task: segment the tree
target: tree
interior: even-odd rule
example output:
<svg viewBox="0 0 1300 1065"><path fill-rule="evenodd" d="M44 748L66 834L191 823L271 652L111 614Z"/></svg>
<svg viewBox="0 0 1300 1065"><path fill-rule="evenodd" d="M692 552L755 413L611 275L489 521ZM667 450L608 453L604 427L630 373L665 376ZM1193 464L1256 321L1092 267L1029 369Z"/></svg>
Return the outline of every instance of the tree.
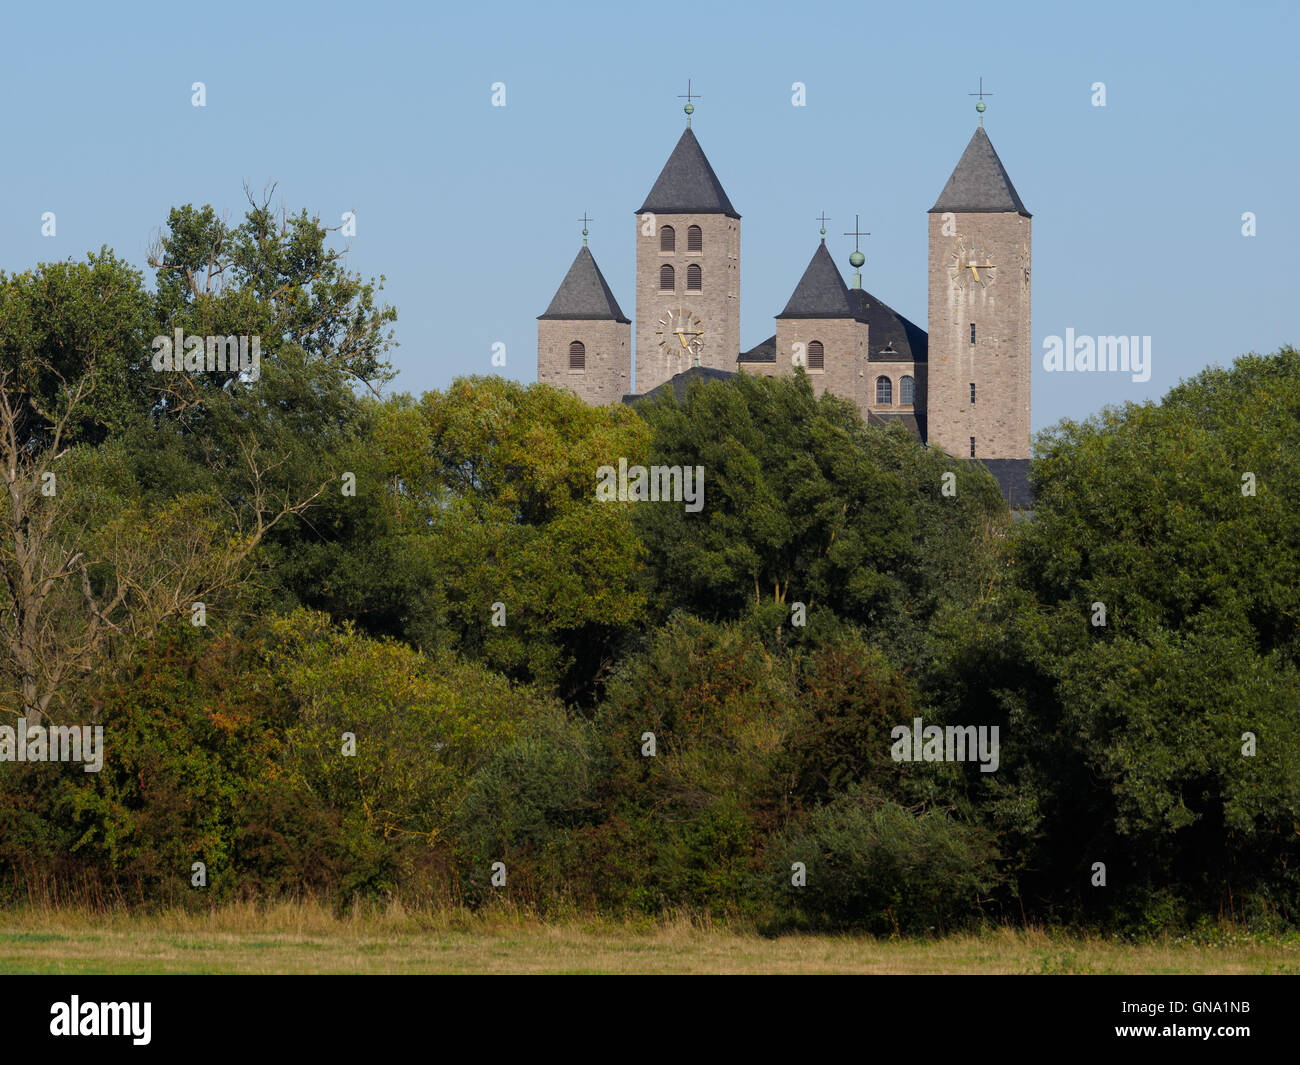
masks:
<svg viewBox="0 0 1300 1065"><path fill-rule="evenodd" d="M450 645L517 679L539 681L568 698L589 701L645 607L641 551L626 507L596 500L597 468L642 454L647 433L644 423L625 407L591 408L569 393L546 386L524 386L496 377L458 379L444 392L429 392L417 402L401 396L383 406L377 430L410 567L427 576L418 626L405 635L420 646Z"/></svg>
<svg viewBox="0 0 1300 1065"><path fill-rule="evenodd" d="M770 607L775 626L789 616L794 602L864 625L872 636L912 658L920 653L924 624L940 602L984 570L991 542L1009 520L995 483L987 474L914 442L900 427L885 431L866 426L851 403L828 394L816 399L805 374L789 379L756 378L743 373L725 382L693 382L682 405L669 398L637 406L653 429L648 462L704 468L704 509L692 514L681 505L651 504L635 507L638 528L646 544L661 611L683 608L705 617L730 618ZM952 474L956 495L943 494L944 475Z"/></svg>
<svg viewBox="0 0 1300 1065"><path fill-rule="evenodd" d="M197 488L225 500L233 527L255 527L257 514L248 505L260 495L287 509L282 522L267 530L256 558L262 568L256 588L247 588L246 605L286 611L303 604L329 610L336 619L351 619L372 632L399 636L415 589L390 577L407 571L400 560L375 545L393 545L383 474L374 456L375 401L359 399L358 391L375 392L394 375L386 360L397 311L378 302L383 278L366 280L346 268L347 251L328 247L331 230L306 213L273 212L271 188L259 199L248 193L249 209L238 227L219 219L211 207L173 209L150 254L157 278L156 320L164 334L257 338L262 355L260 377L242 381L237 373L204 370L154 374L154 417L127 439L138 479L148 497L160 501ZM250 451L260 458L255 472L246 459Z"/></svg>
<svg viewBox="0 0 1300 1065"><path fill-rule="evenodd" d="M1300 481L1300 353L1287 347L1273 356L1246 355L1229 369L1212 368L1172 389L1162 402L1108 409L1082 423L1066 422L1039 436L1034 521L1020 526L1014 539L1015 577L1001 625L1005 653L969 662L968 687L1004 688L1016 743L1006 766L1017 782L1015 803L1038 823L1026 864L1038 870L1023 881L1032 891L1098 898L1079 887L1082 855L1106 853L1131 915L1153 912L1158 897L1185 911L1226 909L1244 897L1293 914L1300 911L1295 824L1300 818L1300 669L1300 513L1294 488Z"/></svg>
<svg viewBox="0 0 1300 1065"><path fill-rule="evenodd" d="M51 264L0 282L0 456L6 475L0 558L5 610L0 619L5 671L26 712L39 717L58 703L62 686L202 601L243 591L249 560L263 543L291 555L299 518L340 474L337 456L355 446L360 420L352 383L374 388L391 375L384 359L396 311L375 305L377 286L345 271L344 254L326 248L328 230L305 214L273 216L267 195L236 228L219 221L210 207L174 209L150 256L159 278L156 297L145 292L141 277L105 251L83 263ZM242 336L246 354L263 346L261 372L241 373L238 365L208 370L209 339L237 341ZM178 332L204 339L202 368L156 361Z"/></svg>

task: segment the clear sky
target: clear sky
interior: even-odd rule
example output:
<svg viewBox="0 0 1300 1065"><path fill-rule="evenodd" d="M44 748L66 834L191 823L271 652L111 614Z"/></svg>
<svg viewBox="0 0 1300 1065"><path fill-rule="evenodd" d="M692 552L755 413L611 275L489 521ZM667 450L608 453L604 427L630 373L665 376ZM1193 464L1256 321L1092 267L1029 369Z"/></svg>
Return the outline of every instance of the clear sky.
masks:
<svg viewBox="0 0 1300 1065"><path fill-rule="evenodd" d="M0 268L13 271L107 246L144 269L147 242L173 204L208 203L237 220L245 204L241 188L275 182L285 207L318 213L330 225L355 208L349 267L388 278L384 297L399 309L396 388L417 392L491 369L492 344L506 344L508 376L535 380L536 324L581 243L579 216L592 216L590 246L626 314L633 314L635 213L681 133L687 77L699 94L693 128L742 219L741 340L746 348L768 336L818 242L816 215L830 215L828 246L848 278L854 213L866 229L864 287L922 326L926 325L926 216L976 126L973 93L981 76L990 96L984 125L1033 218L1033 429L1119 401L1152 398L1208 365L1300 341L1300 102L1297 84L1300 13L1295 3L699 3L693 4L373 3L8 4L0 15L7 150L0 180ZM1152 378L1044 372L1043 337L1075 333L1150 335ZM57 236L41 237L42 212L56 212ZM191 106L192 82L206 83L206 107ZM1243 237L1241 215L1254 211L1258 235ZM793 82L806 84L806 107L792 107ZM494 82L506 84L506 107L491 106ZM1093 83L1105 82L1106 107L1092 106Z"/></svg>

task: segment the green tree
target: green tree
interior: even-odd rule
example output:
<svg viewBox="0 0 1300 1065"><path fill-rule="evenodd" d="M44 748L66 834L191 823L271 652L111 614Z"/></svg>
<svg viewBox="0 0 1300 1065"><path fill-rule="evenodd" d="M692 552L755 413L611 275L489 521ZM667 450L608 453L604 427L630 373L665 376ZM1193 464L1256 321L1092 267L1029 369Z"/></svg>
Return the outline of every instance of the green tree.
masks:
<svg viewBox="0 0 1300 1065"><path fill-rule="evenodd" d="M426 575L425 603L412 613L420 622L403 635L421 646L450 645L520 680L538 680L568 698L588 702L643 613L642 553L626 507L596 501L597 468L643 452L647 428L631 411L620 408L591 408L570 394L545 386L524 386L499 378L457 379L446 392L427 392L417 403L402 396L383 406L376 432L397 509L397 527L411 571Z"/></svg>
<svg viewBox="0 0 1300 1065"><path fill-rule="evenodd" d="M982 557L1009 517L990 475L916 443L900 428L884 431L867 427L851 404L828 393L816 399L805 374L789 379L760 378L742 374L725 382L693 382L682 405L669 398L637 406L654 430L647 461L657 464L704 467L704 509L692 514L679 505L658 504L637 506L637 524L649 552L649 569L656 577L656 602L664 611L682 607L707 618L733 618L769 606L778 623L800 601L811 615L818 610L861 624L872 637L909 658L920 654L925 622L945 597L966 586L982 567ZM944 474L952 474L955 495L944 495Z"/></svg>
<svg viewBox="0 0 1300 1065"><path fill-rule="evenodd" d="M1109 409L1083 423L1067 422L1040 436L1035 520L1020 527L1015 540L1015 583L1001 629L1027 665L1018 671L971 661L992 682L1020 688L1008 699L1018 751L1008 761L1026 824L1037 821L1024 886L1033 891L1106 911L1085 880L1090 861L1105 861L1118 888L1110 915L1131 921L1164 899L1186 914L1235 908L1242 898L1294 915L1300 902L1294 823L1300 818L1300 762L1294 755L1300 724L1297 666L1300 656L1300 509L1294 503L1300 476L1300 355L1289 347L1272 356L1244 356L1229 370L1212 368L1172 390L1162 402ZM1256 735L1257 753L1243 754L1245 732Z"/></svg>

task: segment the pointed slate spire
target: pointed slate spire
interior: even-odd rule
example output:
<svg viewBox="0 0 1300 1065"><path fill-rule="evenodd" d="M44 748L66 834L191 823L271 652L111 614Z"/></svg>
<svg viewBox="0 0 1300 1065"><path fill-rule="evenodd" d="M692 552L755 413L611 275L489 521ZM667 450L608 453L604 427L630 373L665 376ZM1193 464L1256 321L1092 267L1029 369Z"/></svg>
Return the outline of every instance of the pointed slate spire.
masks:
<svg viewBox="0 0 1300 1065"><path fill-rule="evenodd" d="M631 323L623 313L589 249L584 243L546 311L538 319L581 320L611 320L624 323Z"/></svg>
<svg viewBox="0 0 1300 1065"><path fill-rule="evenodd" d="M976 130L936 203L929 213L950 211L957 212L1015 212L1027 217L1032 217L1021 201L984 128L980 126Z"/></svg>
<svg viewBox="0 0 1300 1065"><path fill-rule="evenodd" d="M686 128L638 213L651 212L670 213L717 213L739 219L739 215L732 205L691 129Z"/></svg>
<svg viewBox="0 0 1300 1065"><path fill-rule="evenodd" d="M851 318L855 316L847 287L823 240L816 251L783 312L775 317L779 319L826 318Z"/></svg>

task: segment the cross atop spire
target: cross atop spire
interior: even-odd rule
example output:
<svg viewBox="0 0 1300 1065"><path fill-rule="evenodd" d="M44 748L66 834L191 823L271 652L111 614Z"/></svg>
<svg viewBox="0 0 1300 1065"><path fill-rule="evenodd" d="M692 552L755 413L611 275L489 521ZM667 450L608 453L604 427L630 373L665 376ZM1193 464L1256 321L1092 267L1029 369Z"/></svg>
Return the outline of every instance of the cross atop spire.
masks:
<svg viewBox="0 0 1300 1065"><path fill-rule="evenodd" d="M855 239L855 250L850 256L850 262L855 271L852 277L852 289L861 289L861 267L865 262L865 256L861 253L858 243L861 236L871 235L870 233L860 231L860 217L855 213L855 231L847 232L842 235L853 235Z"/></svg>
<svg viewBox="0 0 1300 1065"><path fill-rule="evenodd" d="M688 90L687 94L679 94L679 98L684 98L688 101L684 107L684 111L687 117L687 127L689 130L691 123L691 116L694 111L694 107L691 101L694 98L702 98L701 94L693 94L691 90L692 79L688 79Z"/></svg>
<svg viewBox="0 0 1300 1065"><path fill-rule="evenodd" d="M824 210L818 218L821 224L820 233L824 244L824 239L826 232L825 223L830 219L824 214Z"/></svg>
<svg viewBox="0 0 1300 1065"><path fill-rule="evenodd" d="M860 223L859 216L855 213L855 230L850 232L846 232L842 235L851 235L855 237L855 252L859 251L858 239L862 236L872 235L868 232L863 232L859 230Z"/></svg>
<svg viewBox="0 0 1300 1065"><path fill-rule="evenodd" d="M583 228L582 232L583 238L583 247L587 246L588 229L587 224L593 220L588 217L584 210L584 215L580 220L583 224Z"/></svg>
<svg viewBox="0 0 1300 1065"><path fill-rule="evenodd" d="M979 78L979 92L968 94L968 96L978 96L979 100L976 105L976 109L980 116L979 121L980 126L982 127L982 119L986 106L984 102L984 97L994 95L991 93L984 93L982 86L982 77Z"/></svg>

